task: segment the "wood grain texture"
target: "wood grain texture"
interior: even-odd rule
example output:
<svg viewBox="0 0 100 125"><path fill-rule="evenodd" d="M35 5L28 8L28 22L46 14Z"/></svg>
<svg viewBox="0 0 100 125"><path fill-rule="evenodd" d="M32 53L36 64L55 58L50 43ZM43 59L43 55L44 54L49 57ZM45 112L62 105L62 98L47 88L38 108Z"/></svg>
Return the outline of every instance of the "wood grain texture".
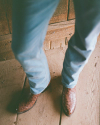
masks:
<svg viewBox="0 0 100 125"><path fill-rule="evenodd" d="M54 14L53 15L53 16L50 21L49 24L63 21L67 21L68 5L68 0L60 0L60 2Z"/></svg>
<svg viewBox="0 0 100 125"><path fill-rule="evenodd" d="M0 53L0 61L4 61L14 59L15 57L12 51L11 49L11 51L7 51L7 52Z"/></svg>
<svg viewBox="0 0 100 125"><path fill-rule="evenodd" d="M0 53L2 53L6 52L11 51L11 42L9 41L1 41L0 44Z"/></svg>
<svg viewBox="0 0 100 125"><path fill-rule="evenodd" d="M13 60L9 60L1 62L0 63L0 125L14 125L16 121L17 114L15 112L17 102L20 94L23 87L23 85L25 78L25 74L22 69L20 64L14 59Z"/></svg>
<svg viewBox="0 0 100 125"><path fill-rule="evenodd" d="M63 21L67 21L68 9L68 0L60 0L60 2L54 14L53 15L53 16L50 21L49 24ZM11 34L12 32L12 0L4 0L6 15L7 13L7 19L10 32Z"/></svg>
<svg viewBox="0 0 100 125"><path fill-rule="evenodd" d="M69 0L69 4L68 13L68 20L76 19L75 18L75 12L74 7L73 0Z"/></svg>
<svg viewBox="0 0 100 125"><path fill-rule="evenodd" d="M100 82L100 36L99 38L96 47L90 58L88 62L81 73L77 84L77 104L76 109L74 113L71 117L68 117L64 115L63 110L61 115L61 119L60 121L61 105L61 97L62 91L61 78L61 74L65 52L67 48L67 46L60 48L45 51L49 66L51 77L51 83L49 87L45 92L40 95L35 106L29 111L23 114L17 115L11 112L12 111L7 108L10 104L10 109L15 108L16 100L19 96L22 89L25 77L25 75L20 64L14 59L0 62L0 96L0 123L3 125L5 124L10 125L14 125L12 124L19 125L70 125L99 125L99 116L100 106L99 104ZM29 87L28 81L27 79L26 83Z"/></svg>
<svg viewBox="0 0 100 125"><path fill-rule="evenodd" d="M75 20L71 20L69 21L65 21L57 23L51 24L48 25L48 27L47 34L48 32L49 31L55 30L59 29L59 30L63 28L67 28L75 25Z"/></svg>
<svg viewBox="0 0 100 125"><path fill-rule="evenodd" d="M16 58L15 57L12 51L11 46L11 41L7 40L2 40L4 41L0 41L0 61L4 61L12 59Z"/></svg>
<svg viewBox="0 0 100 125"><path fill-rule="evenodd" d="M5 6L4 5L4 1L2 0L0 0L0 36L3 35L11 33L9 31L8 24L6 16Z"/></svg>
<svg viewBox="0 0 100 125"><path fill-rule="evenodd" d="M65 37L71 38L71 37L74 33L74 26L71 26L66 28L62 29L64 28L60 29L59 29L48 31L45 39L47 41L52 41L53 40L54 41L56 39L66 38Z"/></svg>
<svg viewBox="0 0 100 125"><path fill-rule="evenodd" d="M12 0L4 0L5 8L7 16L8 25L9 27L10 33L12 33Z"/></svg>
<svg viewBox="0 0 100 125"><path fill-rule="evenodd" d="M44 41L44 47L43 45L44 50L48 50L54 48L65 47L63 46L67 45L69 40L74 33L74 30L75 20L70 20L72 21L67 21L58 23L52 24L49 25L48 28L47 34ZM11 46L12 34L7 34L9 35L0 36L0 61L2 61L12 59L14 58L14 55L12 51Z"/></svg>
<svg viewBox="0 0 100 125"><path fill-rule="evenodd" d="M6 35L0 36L0 42L3 41L7 41L5 40L9 41L7 40L11 41L12 39L12 34L8 34Z"/></svg>

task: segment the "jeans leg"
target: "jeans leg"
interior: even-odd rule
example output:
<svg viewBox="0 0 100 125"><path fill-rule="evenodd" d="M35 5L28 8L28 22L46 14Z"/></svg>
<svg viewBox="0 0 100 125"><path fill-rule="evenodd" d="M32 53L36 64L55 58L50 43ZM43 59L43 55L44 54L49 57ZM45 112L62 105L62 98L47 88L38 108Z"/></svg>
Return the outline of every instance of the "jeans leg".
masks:
<svg viewBox="0 0 100 125"><path fill-rule="evenodd" d="M13 5L12 28L12 42L11 47L16 59L19 61L23 68L28 78L30 87L30 91L35 94L38 94L42 92L47 86L50 80L50 74L48 66L46 57L43 50L43 44L47 30L48 25L49 21L53 14L59 2L59 0L17 0L13 0Z"/></svg>
<svg viewBox="0 0 100 125"><path fill-rule="evenodd" d="M99 36L100 28L100 1L98 0L78 0L74 0L74 4L76 19L75 28L75 32L71 39L69 40L68 44L68 48L66 52L64 61L63 65L62 76L62 83L65 87L69 88L73 88L77 83L79 75L85 65L88 61L89 58L95 47L95 46L97 39L98 34Z"/></svg>

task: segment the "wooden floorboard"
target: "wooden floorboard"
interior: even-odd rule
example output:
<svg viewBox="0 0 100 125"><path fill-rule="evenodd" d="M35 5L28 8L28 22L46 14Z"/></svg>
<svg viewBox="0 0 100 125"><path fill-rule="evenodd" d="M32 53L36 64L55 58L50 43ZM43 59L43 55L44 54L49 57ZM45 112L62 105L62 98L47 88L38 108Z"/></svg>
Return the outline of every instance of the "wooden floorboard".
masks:
<svg viewBox="0 0 100 125"><path fill-rule="evenodd" d="M50 21L49 24L63 21L67 21L68 11L68 0L60 0L59 4L57 8Z"/></svg>
<svg viewBox="0 0 100 125"><path fill-rule="evenodd" d="M14 59L13 60L9 60L0 62L0 125L13 125L15 124L17 115L15 111L18 99L22 90L25 78L25 73L24 73L22 68L20 64Z"/></svg>
<svg viewBox="0 0 100 125"><path fill-rule="evenodd" d="M7 16L8 25L10 32L11 35L12 31L12 0L4 0L5 9Z"/></svg>
<svg viewBox="0 0 100 125"><path fill-rule="evenodd" d="M100 84L100 37L99 37L95 50L91 56L88 62L80 75L77 85L77 104L76 109L74 113L71 117L67 117L63 112L61 105L61 95L62 91L61 78L61 72L63 64L64 55L67 47L68 41L74 33L74 28L75 20L71 22L67 21L59 23L49 25L47 34L45 40L44 45L46 49L43 50L45 50L49 65L52 81L51 79L51 84L49 88L40 96L35 107L27 113L20 115L15 114L10 111L8 107L9 107L10 104L10 109L15 107L16 100L20 94L21 91L23 87L24 79L25 81L25 74L21 66L14 58L14 56L11 49L12 31L12 22L11 17L12 17L11 13L12 5L12 0L0 0L0 62L0 72L0 107L0 124L4 125L14 125L12 124L21 125L28 125L30 122L30 125L86 125L99 125L100 118L99 113L100 115L99 93L100 87L99 82ZM66 11L65 12L63 7L62 9L62 13L59 17L59 12L54 14L54 16L51 20L51 23L62 21L60 16L64 17L62 18L64 21L67 16L65 15ZM72 0L70 0L69 7L69 9L68 20L74 19L75 17L74 8ZM65 5L65 9L67 6L67 10L68 9L67 5ZM26 84L28 84L28 80L27 79ZM65 45L65 41L67 41L66 43ZM60 120L60 116L61 114L61 118ZM63 2L62 5L64 4Z"/></svg>
<svg viewBox="0 0 100 125"><path fill-rule="evenodd" d="M74 30L75 20L70 20L72 21L66 21L58 23L52 24L49 25L48 28L47 34L44 41L44 47L43 45L44 50L46 50L58 48L63 47L68 44L68 42L71 37L74 33ZM0 36L0 61L9 60L9 59L13 59L15 58L11 48L12 34L8 34L6 35Z"/></svg>
<svg viewBox="0 0 100 125"><path fill-rule="evenodd" d="M48 50L45 51L47 58L49 66L51 77L51 83L49 87L45 92L40 95L36 104L31 110L23 114L18 115L11 113L11 111L7 109L6 108L10 105L13 109L15 108L15 104L19 96L22 89L25 78L25 76L21 66L15 59L0 62L0 71L2 71L0 75L0 90L1 94L0 99L0 106L2 107L0 110L0 121L2 124L13 125L13 124L20 125L34 125L32 124L39 125L99 125L99 108L100 110L99 103L99 96L100 84L99 86L100 80L100 54L99 56L100 50L100 38L96 46L95 51L94 51L85 67L81 73L77 84L77 104L76 109L74 113L71 117L66 117L62 110L62 113L61 112L62 107L61 106L62 85L61 82L61 73L63 65L63 61L66 49L67 49L67 44L65 47ZM28 80L27 78L26 82L27 88L29 85ZM60 112L62 115L60 120ZM13 100L12 98L13 95Z"/></svg>
<svg viewBox="0 0 100 125"><path fill-rule="evenodd" d="M9 31L8 23L7 20L5 7L4 2L3 0L0 0L0 36L3 35L11 33Z"/></svg>
<svg viewBox="0 0 100 125"><path fill-rule="evenodd" d="M75 12L74 7L73 0L69 0L68 15L68 20L76 19L75 18Z"/></svg>

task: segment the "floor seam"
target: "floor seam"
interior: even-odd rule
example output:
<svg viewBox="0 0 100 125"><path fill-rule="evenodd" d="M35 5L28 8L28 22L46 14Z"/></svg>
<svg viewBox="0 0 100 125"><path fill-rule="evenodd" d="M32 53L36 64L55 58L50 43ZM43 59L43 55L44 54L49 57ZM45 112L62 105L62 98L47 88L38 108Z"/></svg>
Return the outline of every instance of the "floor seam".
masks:
<svg viewBox="0 0 100 125"><path fill-rule="evenodd" d="M8 28L9 30L10 35L11 34L10 25L9 26L9 21L7 13L7 9L5 5L5 1L3 0L4 8L6 16Z"/></svg>
<svg viewBox="0 0 100 125"><path fill-rule="evenodd" d="M62 115L62 105L61 107L60 114L59 125L61 125L61 121Z"/></svg>
<svg viewBox="0 0 100 125"><path fill-rule="evenodd" d="M18 118L18 114L17 113L16 122L15 120L14 124L17 125Z"/></svg>
<svg viewBox="0 0 100 125"><path fill-rule="evenodd" d="M26 83L27 76L25 74L25 78L23 86L21 93L23 92L24 88L24 87ZM18 119L18 112L17 114L16 121L15 120L14 124L17 125Z"/></svg>

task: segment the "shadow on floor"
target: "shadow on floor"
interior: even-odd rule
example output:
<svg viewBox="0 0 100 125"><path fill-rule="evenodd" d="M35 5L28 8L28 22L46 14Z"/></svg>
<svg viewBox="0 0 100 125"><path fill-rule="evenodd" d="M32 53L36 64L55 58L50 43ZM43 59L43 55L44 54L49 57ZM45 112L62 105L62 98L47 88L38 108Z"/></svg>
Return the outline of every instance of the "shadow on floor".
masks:
<svg viewBox="0 0 100 125"><path fill-rule="evenodd" d="M61 76L57 76L59 77L55 77L51 79L50 84L45 90L46 91L42 92L48 94L51 98L51 99L53 102L54 108L56 112L61 112L61 101L62 89L61 80ZM24 89L23 87L22 91L18 91L13 93L12 98L9 103L6 109L7 111L15 114L16 112L16 108L19 102L20 98L20 96L22 92Z"/></svg>

